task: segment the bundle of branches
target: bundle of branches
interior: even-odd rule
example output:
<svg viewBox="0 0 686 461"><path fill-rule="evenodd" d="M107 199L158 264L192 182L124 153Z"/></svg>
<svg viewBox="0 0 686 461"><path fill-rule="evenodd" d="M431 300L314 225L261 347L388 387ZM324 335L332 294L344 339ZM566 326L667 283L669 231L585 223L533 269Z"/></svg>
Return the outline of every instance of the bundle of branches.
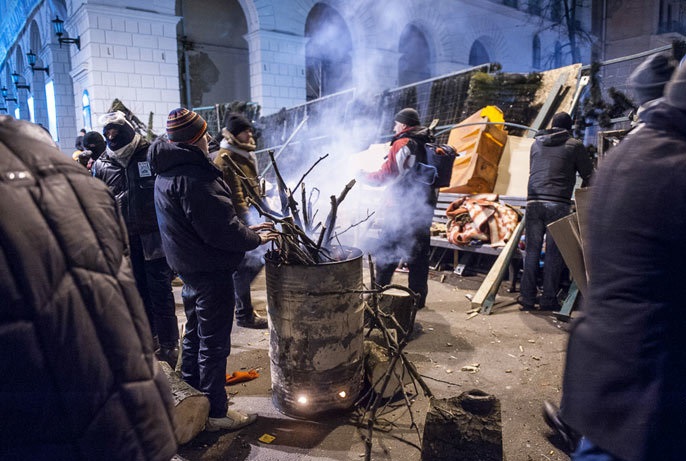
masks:
<svg viewBox="0 0 686 461"><path fill-rule="evenodd" d="M407 373L414 388L413 394L418 395L420 387L426 397L433 398L433 393L406 354L404 350L409 341L410 335L392 313L385 313L379 308L378 295L390 289L395 289L407 292L413 298L413 306L410 318L409 327L410 331L415 320L419 298L418 294L401 285L390 285L383 287L378 287L375 282L374 265L369 254L368 259L371 286L378 288L364 292L368 295L365 307L365 315L371 319L368 337L374 328L380 331L389 355L389 362L383 375L379 377L379 382L371 383L368 391L358 398L358 405L366 401L366 405L361 409L357 423L365 444L365 461L372 461L372 452L373 434L375 430L386 432L396 429L396 424L385 418L396 410L395 400L384 398L385 391L391 382L402 383L398 365ZM421 451L421 437L412 407L414 399L401 384L402 398L399 405L405 405L410 421L410 429L414 431L420 443L416 444L400 436L396 437ZM399 334L400 339L385 326L390 324Z"/></svg>
<svg viewBox="0 0 686 461"><path fill-rule="evenodd" d="M294 188L297 192L300 188L302 203L298 203L291 189L286 186L275 160L273 149L269 154L276 178L281 207L281 210L273 210L264 198L263 187L256 188L249 178L245 176L228 154L222 154L222 158L241 182L248 196L248 202L256 208L260 215L280 225L279 237L271 250L267 253L267 257L282 264L316 265L322 263L348 259L352 250L347 250L339 245L334 247L332 243L340 234L361 223L355 224L340 232L335 232L338 207L345 198L356 182L354 179L349 182L338 196L330 196L331 209L325 222L314 225L316 213L311 214L313 207L313 192L319 190L313 189L308 198L304 180L317 164L329 156L327 154L319 158L303 176Z"/></svg>

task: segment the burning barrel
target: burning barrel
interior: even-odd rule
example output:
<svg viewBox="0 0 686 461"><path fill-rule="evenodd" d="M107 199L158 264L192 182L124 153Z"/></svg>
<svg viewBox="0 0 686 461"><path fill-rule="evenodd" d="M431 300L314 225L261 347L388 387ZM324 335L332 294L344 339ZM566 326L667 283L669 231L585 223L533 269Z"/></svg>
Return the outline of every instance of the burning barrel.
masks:
<svg viewBox="0 0 686 461"><path fill-rule="evenodd" d="M280 264L267 258L266 263L266 277L270 334L270 356L273 402L277 409L288 416L311 418L320 413L351 408L363 385L363 305L359 294L352 291L362 289L362 252L356 249L349 249L350 254L345 260L311 265Z"/></svg>

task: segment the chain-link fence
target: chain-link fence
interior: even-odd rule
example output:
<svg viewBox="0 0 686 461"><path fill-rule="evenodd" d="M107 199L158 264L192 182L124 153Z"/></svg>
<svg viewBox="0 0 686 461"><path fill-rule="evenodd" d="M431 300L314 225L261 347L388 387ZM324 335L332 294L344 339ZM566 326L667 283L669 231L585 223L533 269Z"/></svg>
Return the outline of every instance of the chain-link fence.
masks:
<svg viewBox="0 0 686 461"><path fill-rule="evenodd" d="M627 84L628 78L638 65L651 56L659 53L663 53L671 57L676 65L683 57L686 52L686 44L682 41L676 41L672 44L630 55L604 61L582 67L581 72L580 84L585 86L581 93L581 97L575 113L576 124L580 129L579 136L583 137L584 144L602 151L608 147L603 145L603 133L610 133L612 139L621 139L620 132L628 130L631 126L632 118L638 106L636 96Z"/></svg>
<svg viewBox="0 0 686 461"><path fill-rule="evenodd" d="M271 149L288 161L311 158L311 152L319 149L331 139L333 131L350 133L349 142L362 150L373 143L388 141L392 135L393 117L403 107L415 107L420 114L424 125L428 126L435 118L439 121L438 132L444 128L458 123L476 111L488 105L495 105L502 109L507 122L527 126L531 125L540 108L540 104L531 104L541 84L541 74L505 74L497 72L497 65L488 64L396 88L374 95L360 95L353 89L322 98L261 118L258 124L262 137L259 144L258 158L263 169L268 160L264 154ZM447 130L438 140L443 143L448 137ZM515 128L509 131L514 134L523 134Z"/></svg>
<svg viewBox="0 0 686 461"><path fill-rule="evenodd" d="M503 111L505 120L514 125L531 126L543 105L532 103L541 83L541 74L501 74L497 64L488 64L385 91L375 95L359 94L353 89L327 96L259 118L259 106L253 103L231 103L193 109L207 119L210 133L214 136L220 133L227 112L235 111L243 113L256 124L260 170L267 170L269 162L268 151L273 150L286 161L293 162L310 158L331 140L334 132L350 133L348 141L363 150L369 144L388 141L392 135L391 130L395 113L405 107L415 107L420 114L424 125L429 125L434 119L438 119L438 131L458 123L484 106L495 105ZM678 60L684 55L683 41L676 44L581 67L578 85L584 87L572 89L580 94L575 110L576 125L581 129L577 134L582 137L587 145L595 145L598 130L620 130L630 125L630 112L636 108L631 91L626 86L627 77L645 59L655 53L671 53ZM526 130L509 127L510 134L523 135ZM438 142L446 142L448 133L444 133Z"/></svg>
<svg viewBox="0 0 686 461"><path fill-rule="evenodd" d="M192 109L207 121L208 127L208 131L214 138L218 135L225 124L225 119L227 114L233 112L238 112L243 114L250 120L254 122L258 120L260 116L260 107L257 103L251 102L243 102L235 101L231 103L216 104L213 106L197 107Z"/></svg>

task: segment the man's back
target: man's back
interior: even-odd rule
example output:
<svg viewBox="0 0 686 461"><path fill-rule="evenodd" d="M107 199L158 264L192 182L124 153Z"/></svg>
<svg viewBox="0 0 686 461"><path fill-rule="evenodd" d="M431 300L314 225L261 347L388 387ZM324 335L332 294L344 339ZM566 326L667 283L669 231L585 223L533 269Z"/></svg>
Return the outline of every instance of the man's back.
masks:
<svg viewBox="0 0 686 461"><path fill-rule="evenodd" d="M564 420L598 446L628 461L643 459L682 460L686 444L684 424L686 385L686 316L683 310L683 282L686 277L686 247L682 232L686 225L686 113L661 104L646 114L646 126L608 153L594 181L589 219L589 246L590 295L584 304L583 315L575 324L570 337L565 376L562 408Z"/></svg>
<svg viewBox="0 0 686 461"><path fill-rule="evenodd" d="M3 377L0 381L0 459L63 460L167 460L175 453L176 445L172 423L172 402L166 379L153 359L152 341L142 303L135 286L126 254L126 232L111 196L104 185L58 151L47 134L37 125L0 116L0 195L0 232L2 244L0 255L0 367Z"/></svg>
<svg viewBox="0 0 686 461"><path fill-rule="evenodd" d="M593 168L591 161L580 141L573 138L567 130L556 128L539 132L534 143L531 148L528 189L528 200L546 200L558 202L569 203L576 181L576 173L579 172L583 179L589 179Z"/></svg>

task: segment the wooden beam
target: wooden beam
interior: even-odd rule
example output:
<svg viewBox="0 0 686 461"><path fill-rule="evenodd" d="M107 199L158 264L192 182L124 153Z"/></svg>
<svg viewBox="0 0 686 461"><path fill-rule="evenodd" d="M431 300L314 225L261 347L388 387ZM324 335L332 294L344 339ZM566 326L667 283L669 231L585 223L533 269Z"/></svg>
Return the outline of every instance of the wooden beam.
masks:
<svg viewBox="0 0 686 461"><path fill-rule="evenodd" d="M510 261L519 241L524 228L525 220L524 215L515 229L510 239L503 248L489 272L474 296L473 296L471 304L472 309L479 309L480 313L488 315L495 300L495 296L498 290L504 276L508 269Z"/></svg>

